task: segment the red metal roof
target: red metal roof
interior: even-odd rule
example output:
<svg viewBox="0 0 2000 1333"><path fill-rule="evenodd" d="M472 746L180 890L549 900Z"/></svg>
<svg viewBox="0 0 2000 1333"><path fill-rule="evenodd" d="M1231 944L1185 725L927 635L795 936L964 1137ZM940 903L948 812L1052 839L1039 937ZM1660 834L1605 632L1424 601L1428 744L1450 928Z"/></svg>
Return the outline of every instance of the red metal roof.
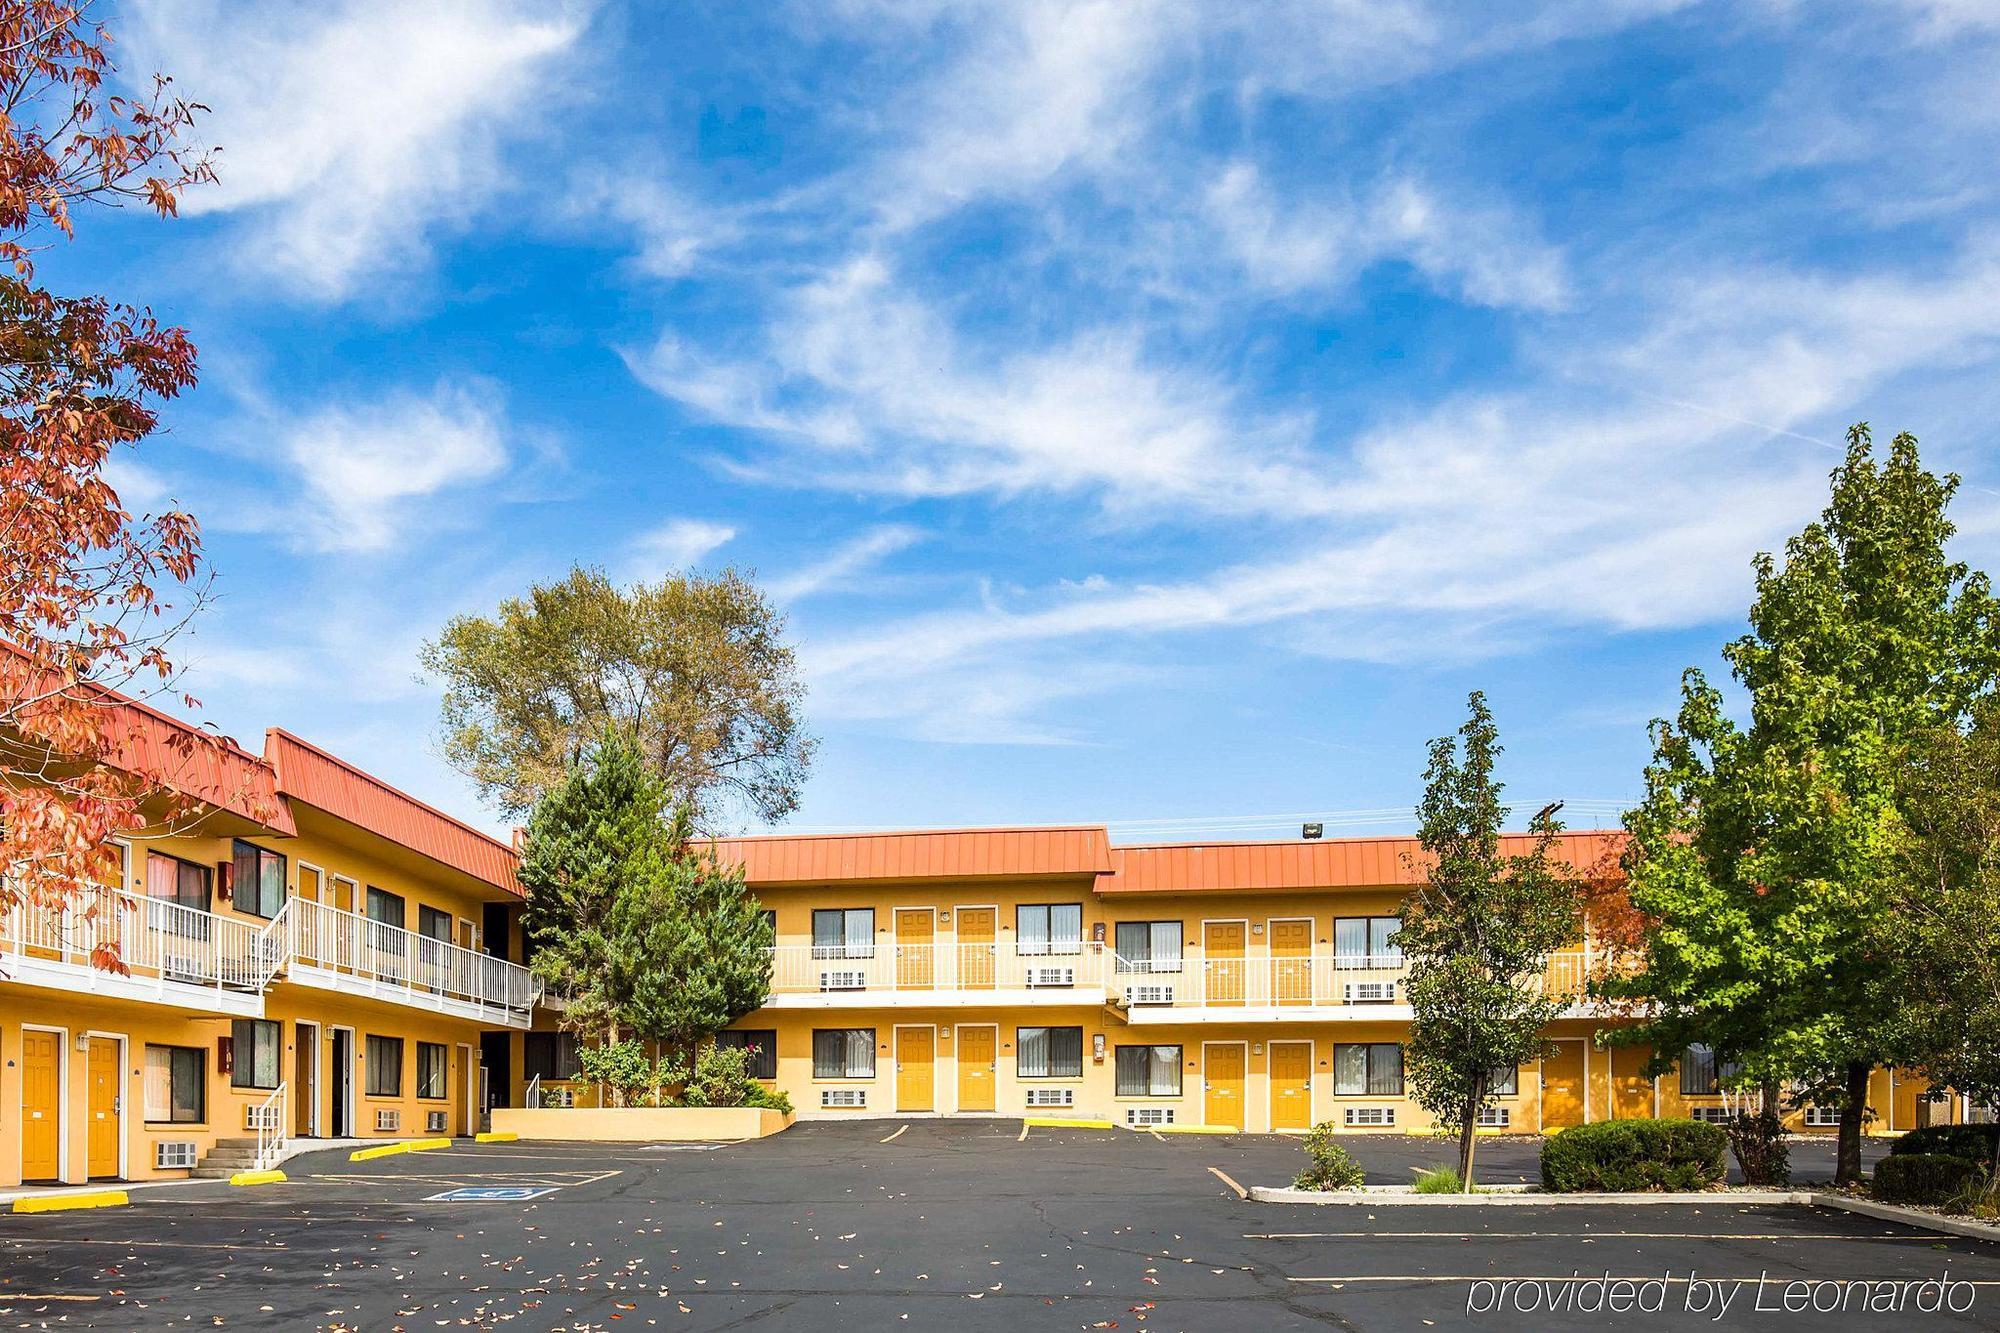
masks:
<svg viewBox="0 0 2000 1333"><path fill-rule="evenodd" d="M1104 875L1112 869L1108 836L1102 825L1069 827L1003 828L818 835L773 835L718 839L712 844L724 864L743 864L749 884L802 883L865 880L1080 876Z"/></svg>
<svg viewBox="0 0 2000 1333"><path fill-rule="evenodd" d="M516 874L518 859L511 847L283 730L274 727L266 732L265 759L275 772L277 790L287 798L325 812L510 893L522 893Z"/></svg>
<svg viewBox="0 0 2000 1333"><path fill-rule="evenodd" d="M1361 886L1402 886L1422 881L1423 854L1414 835L1303 841L1221 842L1122 846L1112 848L1113 872L1099 881L1098 891L1106 894L1285 890ZM1566 833L1557 837L1557 855L1581 871L1601 871L1614 861L1626 835L1616 830ZM1533 845L1529 835L1503 835L1502 854L1520 854Z"/></svg>

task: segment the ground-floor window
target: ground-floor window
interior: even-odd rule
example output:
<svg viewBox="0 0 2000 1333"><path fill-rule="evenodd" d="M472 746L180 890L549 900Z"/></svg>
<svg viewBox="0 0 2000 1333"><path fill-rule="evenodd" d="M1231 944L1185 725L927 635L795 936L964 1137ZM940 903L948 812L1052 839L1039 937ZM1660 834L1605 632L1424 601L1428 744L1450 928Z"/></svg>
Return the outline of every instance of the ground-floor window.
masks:
<svg viewBox="0 0 2000 1333"><path fill-rule="evenodd" d="M402 1086L403 1039L370 1034L366 1038L366 1092L372 1096L401 1096Z"/></svg>
<svg viewBox="0 0 2000 1333"><path fill-rule="evenodd" d="M275 1089L280 1081L281 1051L281 1026L274 1020L240 1019L232 1022L232 1059L231 1082L234 1087L256 1089Z"/></svg>
<svg viewBox="0 0 2000 1333"><path fill-rule="evenodd" d="M431 1099L444 1099L448 1094L448 1047L443 1044L419 1041L417 1045L417 1097Z"/></svg>
<svg viewBox="0 0 2000 1333"><path fill-rule="evenodd" d="M581 1075L581 1067L575 1034L564 1032L531 1032L524 1035L523 1057L523 1077L531 1081L539 1076L544 1082L574 1080Z"/></svg>
<svg viewBox="0 0 2000 1333"><path fill-rule="evenodd" d="M1722 1082L1738 1077L1741 1069L1740 1061L1719 1060L1711 1047L1704 1045L1693 1045L1684 1050L1680 1064L1681 1092L1683 1096L1718 1095L1722 1090Z"/></svg>
<svg viewBox="0 0 2000 1333"><path fill-rule="evenodd" d="M1117 1046L1115 1057L1115 1095L1122 1097L1178 1097L1182 1091L1182 1047L1177 1045Z"/></svg>
<svg viewBox="0 0 2000 1333"><path fill-rule="evenodd" d="M1082 1027L1017 1027L1017 1078L1078 1078L1082 1077Z"/></svg>
<svg viewBox="0 0 2000 1333"><path fill-rule="evenodd" d="M871 1028L817 1030L813 1031L813 1077L817 1079L872 1078L875 1074L875 1030Z"/></svg>
<svg viewBox="0 0 2000 1333"><path fill-rule="evenodd" d="M1518 1096L1518 1067L1513 1065L1498 1066L1489 1072L1487 1088L1489 1093L1499 1096Z"/></svg>
<svg viewBox="0 0 2000 1333"><path fill-rule="evenodd" d="M1343 1043L1334 1045L1335 1095L1370 1096L1401 1096L1403 1089L1401 1045L1393 1043Z"/></svg>
<svg viewBox="0 0 2000 1333"><path fill-rule="evenodd" d="M150 1122L171 1123L202 1123L205 1119L205 1057L202 1049L154 1045L145 1047L145 1074L144 1081L145 1119Z"/></svg>
<svg viewBox="0 0 2000 1333"><path fill-rule="evenodd" d="M751 1077L762 1080L771 1080L777 1078L776 1030L728 1030L716 1034L716 1046L722 1049L743 1049L749 1052L746 1068Z"/></svg>

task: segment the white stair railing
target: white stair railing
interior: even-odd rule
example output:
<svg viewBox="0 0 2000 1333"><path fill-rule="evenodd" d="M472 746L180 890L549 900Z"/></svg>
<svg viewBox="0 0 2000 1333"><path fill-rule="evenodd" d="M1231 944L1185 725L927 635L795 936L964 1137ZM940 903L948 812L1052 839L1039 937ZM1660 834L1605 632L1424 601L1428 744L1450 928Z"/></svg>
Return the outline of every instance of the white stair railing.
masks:
<svg viewBox="0 0 2000 1333"><path fill-rule="evenodd" d="M257 1145L253 1169L264 1170L276 1164L282 1157L284 1148L288 1142L290 1125L288 1083L282 1081L265 1099L250 1109L249 1117L255 1129Z"/></svg>

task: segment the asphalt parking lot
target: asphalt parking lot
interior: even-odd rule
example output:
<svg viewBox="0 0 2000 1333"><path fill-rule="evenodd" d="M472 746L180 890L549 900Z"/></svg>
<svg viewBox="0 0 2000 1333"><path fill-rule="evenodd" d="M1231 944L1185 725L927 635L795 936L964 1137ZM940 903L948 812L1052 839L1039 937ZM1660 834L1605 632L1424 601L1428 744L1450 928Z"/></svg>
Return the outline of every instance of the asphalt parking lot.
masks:
<svg viewBox="0 0 2000 1333"><path fill-rule="evenodd" d="M1308 1329L1695 1327L1990 1328L2000 1325L2000 1248L1817 1210L1730 1206L1293 1207L1247 1203L1229 1185L1281 1183L1300 1159L1294 1140L1023 1128L1020 1121L804 1124L764 1142L691 1149L491 1143L352 1164L335 1152L292 1159L287 1184L250 1189L211 1185L135 1191L127 1209L0 1217L0 1328L569 1329ZM1900 1312L1763 1313L1790 1280L1934 1279L1946 1270L1972 1308L1948 1315ZM1549 1311L1604 1273L1638 1282L1662 1278L1659 1312ZM1399 1154L1442 1155L1435 1140L1369 1140L1382 1177L1396 1180ZM489 1202L432 1201L466 1186L535 1194ZM1532 1143L1486 1145L1498 1180L1506 1161L1531 1161ZM1718 1320L1711 1291L1688 1280L1724 1279L1732 1304Z"/></svg>

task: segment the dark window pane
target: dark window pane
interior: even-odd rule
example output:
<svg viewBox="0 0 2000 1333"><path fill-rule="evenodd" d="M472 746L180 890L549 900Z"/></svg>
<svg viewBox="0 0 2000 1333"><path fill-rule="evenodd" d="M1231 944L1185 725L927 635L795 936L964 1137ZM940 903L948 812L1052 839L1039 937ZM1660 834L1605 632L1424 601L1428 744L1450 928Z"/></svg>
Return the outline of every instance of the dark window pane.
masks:
<svg viewBox="0 0 2000 1333"><path fill-rule="evenodd" d="M746 1067L751 1077L767 1080L777 1078L776 1030L729 1030L717 1034L716 1043L719 1048L737 1048L748 1049L752 1052Z"/></svg>

